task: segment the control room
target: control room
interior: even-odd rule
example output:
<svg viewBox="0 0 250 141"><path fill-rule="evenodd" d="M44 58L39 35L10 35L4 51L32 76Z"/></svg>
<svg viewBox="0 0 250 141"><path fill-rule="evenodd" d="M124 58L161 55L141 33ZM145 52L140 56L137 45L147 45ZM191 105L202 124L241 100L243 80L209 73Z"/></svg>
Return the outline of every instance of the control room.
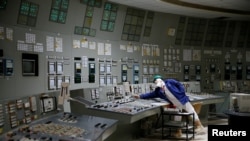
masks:
<svg viewBox="0 0 250 141"><path fill-rule="evenodd" d="M210 134L210 128L225 125L227 129L240 125L244 127L250 118L250 2L244 0L232 1L215 0L206 2L191 0L48 0L0 0L0 140L7 141L162 141L168 141L175 139L201 141L207 141Z"/></svg>

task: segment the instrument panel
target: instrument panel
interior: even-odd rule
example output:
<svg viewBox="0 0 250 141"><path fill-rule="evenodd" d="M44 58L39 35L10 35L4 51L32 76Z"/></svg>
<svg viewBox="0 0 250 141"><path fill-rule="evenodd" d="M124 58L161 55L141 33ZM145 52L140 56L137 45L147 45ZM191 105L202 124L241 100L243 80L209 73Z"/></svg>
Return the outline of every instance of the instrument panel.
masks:
<svg viewBox="0 0 250 141"><path fill-rule="evenodd" d="M123 99L122 99L106 102L101 103L93 105L92 105L88 108L93 109L95 109L112 112L126 114L130 115L134 115L141 112L154 108L158 107L154 105L153 105L151 100L147 100L139 99L135 100L132 98L125 98Z"/></svg>
<svg viewBox="0 0 250 141"><path fill-rule="evenodd" d="M0 135L0 140L11 141L98 141L102 141L104 137L108 137L107 133L109 134L113 133L116 129L117 120L103 118L99 117L82 115L78 116L74 115L71 113L60 113L44 119L42 119L37 121L31 124L20 127L18 129L12 130L1 136Z"/></svg>

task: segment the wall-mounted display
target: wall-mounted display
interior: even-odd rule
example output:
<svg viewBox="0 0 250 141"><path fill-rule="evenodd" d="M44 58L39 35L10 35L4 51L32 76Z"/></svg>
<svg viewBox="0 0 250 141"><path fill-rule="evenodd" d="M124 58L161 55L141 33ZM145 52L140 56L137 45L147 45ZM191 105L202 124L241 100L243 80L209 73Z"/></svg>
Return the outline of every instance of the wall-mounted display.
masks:
<svg viewBox="0 0 250 141"><path fill-rule="evenodd" d="M60 89L61 88L61 84L63 81L63 77L61 76L57 76L56 78L57 82L56 85L57 89Z"/></svg>
<svg viewBox="0 0 250 141"><path fill-rule="evenodd" d="M220 20L209 20L208 22L205 40L204 46L207 47L222 47L223 45L224 38L224 34L226 30L227 25L226 21Z"/></svg>
<svg viewBox="0 0 250 141"><path fill-rule="evenodd" d="M39 74L39 67L38 54L23 53L22 56L22 75L25 76L38 76Z"/></svg>
<svg viewBox="0 0 250 141"><path fill-rule="evenodd" d="M17 23L22 25L33 26L33 27L36 26L37 14L38 14L39 6L40 5L27 1L21 1L20 7L19 10L18 18Z"/></svg>
<svg viewBox="0 0 250 141"><path fill-rule="evenodd" d="M154 70L154 66L149 66L149 74L155 74Z"/></svg>
<svg viewBox="0 0 250 141"><path fill-rule="evenodd" d="M146 12L143 10L131 8L127 8L127 10L125 20L123 27L122 37L121 38L122 40L133 41L138 41L140 40L140 36L142 31L143 23L145 15Z"/></svg>
<svg viewBox="0 0 250 141"><path fill-rule="evenodd" d="M70 76L64 76L64 77L63 81L67 83L70 83Z"/></svg>
<svg viewBox="0 0 250 141"><path fill-rule="evenodd" d="M14 74L14 63L13 59L4 59L3 61L4 75L7 76L13 76Z"/></svg>
<svg viewBox="0 0 250 141"><path fill-rule="evenodd" d="M175 45L181 45L182 44L182 40L183 38L185 25L186 21L186 17L180 17L178 25L177 30L175 41Z"/></svg>
<svg viewBox="0 0 250 141"><path fill-rule="evenodd" d="M89 83L94 83L95 81L95 63L89 63Z"/></svg>
<svg viewBox="0 0 250 141"><path fill-rule="evenodd" d="M63 74L63 62L56 62L56 74Z"/></svg>
<svg viewBox="0 0 250 141"><path fill-rule="evenodd" d="M86 18L85 16L84 24L85 29L86 28L90 28L92 23L92 18L87 16ZM93 15L88 15L91 16Z"/></svg>
<svg viewBox="0 0 250 141"><path fill-rule="evenodd" d="M99 66L99 73L102 74L106 72L106 68L104 63L100 63Z"/></svg>
<svg viewBox="0 0 250 141"><path fill-rule="evenodd" d="M210 73L215 73L216 71L216 64L210 64Z"/></svg>
<svg viewBox="0 0 250 141"><path fill-rule="evenodd" d="M128 72L128 68L127 64L122 64L121 67L121 78L122 82L127 82L127 81L128 77L127 79Z"/></svg>
<svg viewBox="0 0 250 141"><path fill-rule="evenodd" d="M50 15L49 19L50 21L60 23L65 24L66 22L67 13L69 4L69 0L53 0L51 6Z"/></svg>
<svg viewBox="0 0 250 141"><path fill-rule="evenodd" d="M149 83L149 79L148 76L143 76L142 79L143 82L141 83Z"/></svg>
<svg viewBox="0 0 250 141"><path fill-rule="evenodd" d="M99 77L99 85L101 86L105 86L106 84L106 77L101 75Z"/></svg>
<svg viewBox="0 0 250 141"><path fill-rule="evenodd" d="M80 3L90 6L100 8L102 5L102 0L80 0Z"/></svg>
<svg viewBox="0 0 250 141"><path fill-rule="evenodd" d="M83 35L83 27L75 26L74 30L74 34L81 35Z"/></svg>
<svg viewBox="0 0 250 141"><path fill-rule="evenodd" d="M240 26L240 30L237 43L236 46L237 48L241 48L245 47L245 43L247 36L247 32L246 31L248 28L248 22L244 21L243 21L239 24L242 24Z"/></svg>
<svg viewBox="0 0 250 141"><path fill-rule="evenodd" d="M226 33L225 37L226 35L225 43L225 47L230 47L228 48L232 47L234 35L235 33L236 21L230 21L228 25L227 35Z"/></svg>
<svg viewBox="0 0 250 141"><path fill-rule="evenodd" d="M102 18L101 25L100 29L104 31L106 31L113 32L114 30L116 17L117 15L118 5L116 4L111 3L107 2L106 2L104 6L103 16Z"/></svg>
<svg viewBox="0 0 250 141"><path fill-rule="evenodd" d="M139 65L134 65L133 68L133 84L139 84Z"/></svg>
<svg viewBox="0 0 250 141"><path fill-rule="evenodd" d="M243 70L242 65L242 63L237 63L237 67L236 74L237 72L236 77L237 80L242 80L243 71L241 70Z"/></svg>
<svg viewBox="0 0 250 141"><path fill-rule="evenodd" d="M204 37L205 30L206 24L207 23L206 19L194 18L189 18L188 21L186 29L184 41L184 45L199 46L203 45L202 44L202 41Z"/></svg>
<svg viewBox="0 0 250 141"><path fill-rule="evenodd" d="M156 67L156 65L154 69L155 73L155 74L159 74L159 67Z"/></svg>
<svg viewBox="0 0 250 141"><path fill-rule="evenodd" d="M224 72L224 80L230 80L231 76L230 78L231 75L229 74L231 73L230 69L231 71L230 67L230 63L225 63Z"/></svg>
<svg viewBox="0 0 250 141"><path fill-rule="evenodd" d="M200 65L196 65L195 68L195 74L201 74L201 66Z"/></svg>
<svg viewBox="0 0 250 141"><path fill-rule="evenodd" d="M48 79L48 89L51 90L56 89L56 77L54 76L49 76Z"/></svg>
<svg viewBox="0 0 250 141"><path fill-rule="evenodd" d="M118 77L116 76L112 76L112 84L117 84L118 82Z"/></svg>
<svg viewBox="0 0 250 141"><path fill-rule="evenodd" d="M148 66L144 65L143 68L143 74L148 74Z"/></svg>
<svg viewBox="0 0 250 141"><path fill-rule="evenodd" d="M74 65L75 69L75 76L74 74L75 78L74 76L75 83L81 83L81 68L82 66L80 62L75 62L75 67Z"/></svg>
<svg viewBox="0 0 250 141"><path fill-rule="evenodd" d="M92 37L95 37L96 35L96 29L93 29L91 27L88 35Z"/></svg>
<svg viewBox="0 0 250 141"><path fill-rule="evenodd" d="M107 74L111 74L112 72L112 64L106 64L106 72Z"/></svg>
<svg viewBox="0 0 250 141"><path fill-rule="evenodd" d="M48 64L48 74L55 74L56 73L56 69L55 62L49 61Z"/></svg>
<svg viewBox="0 0 250 141"><path fill-rule="evenodd" d="M87 5L87 7L85 13L84 21L83 26L84 27L75 26L74 33L78 35L84 35L94 37L96 36L96 29L91 28L92 22L94 11L94 7L100 7L102 5L102 1L100 0L82 0L79 2Z"/></svg>
<svg viewBox="0 0 250 141"><path fill-rule="evenodd" d="M150 36L152 28L152 26L154 18L154 12L150 11L148 11L147 14L146 21L144 29L143 36L148 37Z"/></svg>
<svg viewBox="0 0 250 141"><path fill-rule="evenodd" d="M184 74L189 74L189 65L184 65Z"/></svg>
<svg viewBox="0 0 250 141"><path fill-rule="evenodd" d="M106 84L108 85L112 85L112 76L110 75L106 75Z"/></svg>

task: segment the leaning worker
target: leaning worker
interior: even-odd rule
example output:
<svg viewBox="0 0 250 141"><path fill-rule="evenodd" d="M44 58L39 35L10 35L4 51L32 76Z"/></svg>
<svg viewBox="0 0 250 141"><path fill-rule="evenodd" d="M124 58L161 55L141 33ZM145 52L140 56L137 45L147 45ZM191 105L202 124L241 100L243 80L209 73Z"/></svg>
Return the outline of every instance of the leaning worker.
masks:
<svg viewBox="0 0 250 141"><path fill-rule="evenodd" d="M204 131L204 128L200 121L199 117L194 108L190 102L189 97L186 95L184 86L178 81L174 79L167 79L164 81L163 81L161 76L159 75L155 75L154 78L154 82L156 85L156 87L154 91L147 93L134 96L136 98L145 99L156 98L160 98L165 100L171 104L172 104L177 108L181 110L185 110L185 111L190 113L194 113L195 125L195 132L197 133L199 132L200 133ZM180 137L182 134L181 130L177 130L175 136Z"/></svg>

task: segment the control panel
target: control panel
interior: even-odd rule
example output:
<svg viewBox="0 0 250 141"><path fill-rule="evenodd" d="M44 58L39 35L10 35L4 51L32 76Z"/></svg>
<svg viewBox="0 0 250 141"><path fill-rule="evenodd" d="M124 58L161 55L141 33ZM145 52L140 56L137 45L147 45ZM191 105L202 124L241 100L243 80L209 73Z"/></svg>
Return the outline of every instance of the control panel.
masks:
<svg viewBox="0 0 250 141"><path fill-rule="evenodd" d="M82 70L82 65L81 58L79 57L75 57L74 60L74 82L77 83L81 83L82 81L82 74L81 76Z"/></svg>
<svg viewBox="0 0 250 141"><path fill-rule="evenodd" d="M10 131L0 137L0 140L13 141L40 141L92 141L101 140L106 137L111 133L110 128L116 127L117 120L108 119L99 117L89 116L83 115L79 116L69 113L60 113L55 115L54 115L26 125Z"/></svg>
<svg viewBox="0 0 250 141"><path fill-rule="evenodd" d="M127 77L128 73L128 68L127 64L122 64L121 67L121 78L122 82L127 82L127 81L128 77L127 79L128 75Z"/></svg>
<svg viewBox="0 0 250 141"><path fill-rule="evenodd" d="M141 99L135 100L132 98L125 98L121 99L108 102L105 102L97 104L91 106L90 109L97 109L107 111L120 113L132 115L136 114L140 112L145 111L151 108L155 108L156 106L152 104L151 105L152 101L146 100Z"/></svg>
<svg viewBox="0 0 250 141"><path fill-rule="evenodd" d="M133 68L133 84L139 84L139 65L134 65Z"/></svg>
<svg viewBox="0 0 250 141"><path fill-rule="evenodd" d="M5 76L12 76L14 72L14 63L12 59L4 59L3 62L4 67L3 65L4 72L3 70Z"/></svg>
<svg viewBox="0 0 250 141"><path fill-rule="evenodd" d="M250 86L250 81L248 80L242 81L238 81L234 80L236 81L215 81L214 84L214 90L217 91L232 92L247 92L248 94Z"/></svg>

